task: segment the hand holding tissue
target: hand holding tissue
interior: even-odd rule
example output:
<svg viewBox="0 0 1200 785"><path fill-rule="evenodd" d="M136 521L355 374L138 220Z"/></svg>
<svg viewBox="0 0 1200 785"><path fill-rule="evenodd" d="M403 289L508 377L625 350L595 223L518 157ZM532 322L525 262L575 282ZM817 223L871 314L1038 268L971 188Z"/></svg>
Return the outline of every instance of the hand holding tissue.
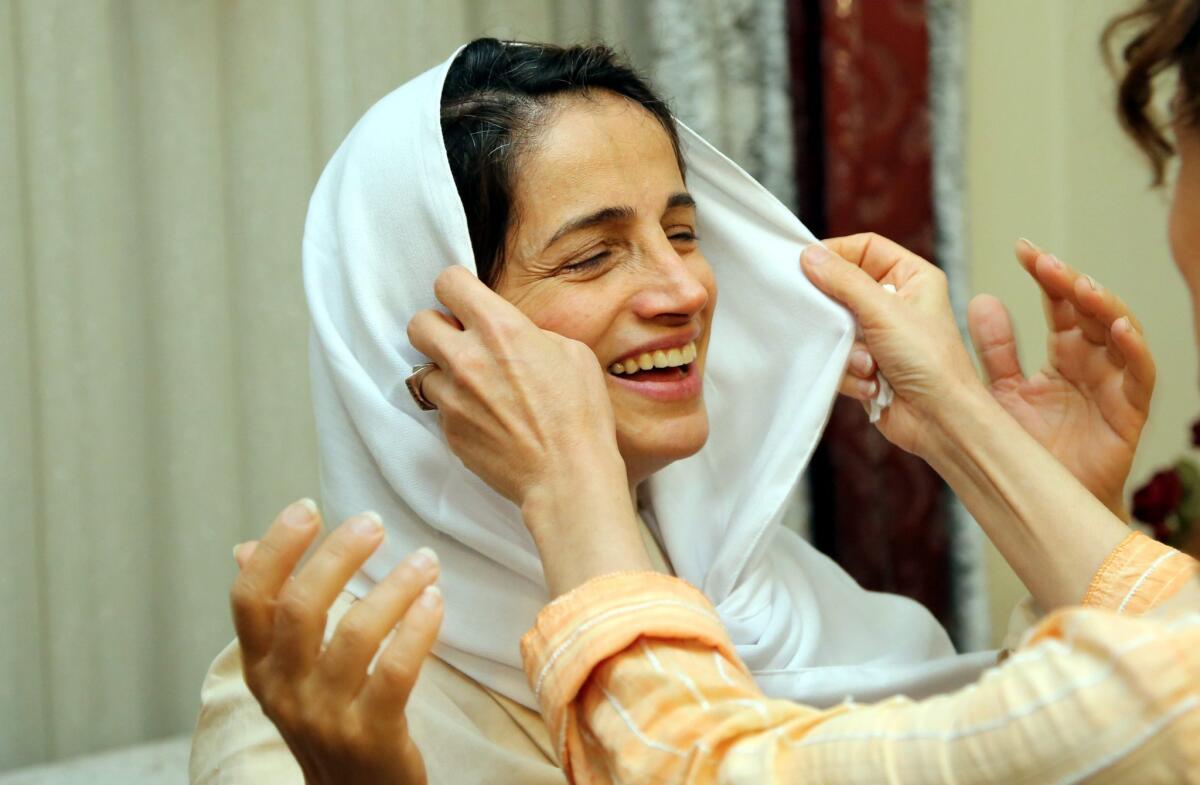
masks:
<svg viewBox="0 0 1200 785"><path fill-rule="evenodd" d="M871 233L825 240L825 247L813 246L803 256L804 271L818 288L847 307L857 320L861 338L877 366L878 391L867 404L871 419L890 442L925 459L934 447L928 436L938 431L939 418L948 410L947 403L959 394L986 394L963 344L950 305L945 275L934 265L889 240Z"/></svg>

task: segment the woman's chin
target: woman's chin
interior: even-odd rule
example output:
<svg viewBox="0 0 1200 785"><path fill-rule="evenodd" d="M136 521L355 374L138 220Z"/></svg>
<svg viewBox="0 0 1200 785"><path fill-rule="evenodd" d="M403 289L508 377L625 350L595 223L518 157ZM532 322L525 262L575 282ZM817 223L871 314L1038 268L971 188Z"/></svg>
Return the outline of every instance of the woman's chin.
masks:
<svg viewBox="0 0 1200 785"><path fill-rule="evenodd" d="M709 431L706 410L701 406L696 412L667 419L623 423L618 421L617 433L618 445L630 474L631 481L637 483L673 462L693 456L706 444Z"/></svg>

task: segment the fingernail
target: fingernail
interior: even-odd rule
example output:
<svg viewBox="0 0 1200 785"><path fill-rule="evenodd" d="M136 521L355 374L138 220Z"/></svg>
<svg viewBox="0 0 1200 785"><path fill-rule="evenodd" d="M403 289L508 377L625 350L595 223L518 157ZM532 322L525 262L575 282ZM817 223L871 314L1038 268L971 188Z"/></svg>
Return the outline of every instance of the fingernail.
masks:
<svg viewBox="0 0 1200 785"><path fill-rule="evenodd" d="M1053 267L1060 270L1064 268L1064 263L1056 256L1051 253L1048 257Z"/></svg>
<svg viewBox="0 0 1200 785"><path fill-rule="evenodd" d="M1090 286L1092 290L1098 292L1102 290L1102 287L1089 275L1084 275L1085 279Z"/></svg>
<svg viewBox="0 0 1200 785"><path fill-rule="evenodd" d="M859 380L857 383L859 389L863 396L869 398L874 396L877 391L877 382L874 380Z"/></svg>
<svg viewBox="0 0 1200 785"><path fill-rule="evenodd" d="M1132 331L1132 325L1127 317L1122 316L1113 322L1113 330L1128 331Z"/></svg>
<svg viewBox="0 0 1200 785"><path fill-rule="evenodd" d="M304 498L292 503L286 508L281 515L281 519L285 524L296 527L301 527L307 524L314 518L317 513L317 508L315 502L308 498Z"/></svg>
<svg viewBox="0 0 1200 785"><path fill-rule="evenodd" d="M351 525L353 531L357 534L364 536L375 536L382 528L382 521L379 515L373 511L366 511L355 518Z"/></svg>
<svg viewBox="0 0 1200 785"><path fill-rule="evenodd" d="M245 543L238 543L233 546L232 550L232 554L236 562L238 559L238 553L239 551Z"/></svg>
<svg viewBox="0 0 1200 785"><path fill-rule="evenodd" d="M819 244L808 245L802 255L808 262L810 266L818 266L822 265L829 260L832 256L831 252Z"/></svg>
<svg viewBox="0 0 1200 785"><path fill-rule="evenodd" d="M1018 244L1022 244L1035 251L1040 252L1041 250L1039 246L1038 246L1027 238L1022 237L1018 239Z"/></svg>
<svg viewBox="0 0 1200 785"><path fill-rule="evenodd" d="M418 601L423 608L430 610L434 610L441 604L443 599L441 591L439 587L435 585L430 585L423 590Z"/></svg>
<svg viewBox="0 0 1200 785"><path fill-rule="evenodd" d="M422 547L413 552L409 557L409 564L421 572L431 570L440 563L437 555L430 547Z"/></svg>
<svg viewBox="0 0 1200 785"><path fill-rule="evenodd" d="M855 369L862 374L866 374L872 371L874 363L872 356L868 352L861 350L855 350L851 356L851 363Z"/></svg>

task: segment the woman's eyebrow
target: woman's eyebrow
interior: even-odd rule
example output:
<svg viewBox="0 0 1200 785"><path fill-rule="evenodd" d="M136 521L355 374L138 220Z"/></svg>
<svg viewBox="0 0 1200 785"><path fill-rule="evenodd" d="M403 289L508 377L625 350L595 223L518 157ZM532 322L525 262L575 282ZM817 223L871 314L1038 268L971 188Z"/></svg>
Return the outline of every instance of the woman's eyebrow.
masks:
<svg viewBox="0 0 1200 785"><path fill-rule="evenodd" d="M562 225L558 229L546 244L543 250L548 248L564 236L573 232L607 222L621 220L629 220L637 216L633 207L627 206L613 206L604 208L583 216L569 220ZM677 192L668 198L664 212L677 207L695 207L696 203L692 196L685 192Z"/></svg>
<svg viewBox="0 0 1200 785"><path fill-rule="evenodd" d="M692 196L686 192L677 192L667 199L666 210L668 210L679 207L696 207L696 203Z"/></svg>
<svg viewBox="0 0 1200 785"><path fill-rule="evenodd" d="M619 220L630 220L636 216L636 212L632 206L615 206L603 208L584 216L572 219L562 225L554 234L544 248L548 248L561 238L566 235L579 230L592 227L602 223Z"/></svg>

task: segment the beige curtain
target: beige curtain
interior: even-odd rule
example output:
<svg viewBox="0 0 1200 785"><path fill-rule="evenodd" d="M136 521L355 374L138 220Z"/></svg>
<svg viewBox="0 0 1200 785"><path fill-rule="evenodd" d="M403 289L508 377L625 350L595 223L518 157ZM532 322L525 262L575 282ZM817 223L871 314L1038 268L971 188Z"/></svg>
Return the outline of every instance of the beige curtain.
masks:
<svg viewBox="0 0 1200 785"><path fill-rule="evenodd" d="M299 246L307 199L324 163L353 122L375 99L481 33L561 42L602 36L654 70L656 34L673 35L669 25L647 26L647 6L637 0L507 0L186 1L182 0L0 0L0 373L0 494L7 504L0 558L0 769L186 732L194 720L199 682L212 656L232 635L225 594L233 575L232 544L257 535L283 503L318 491L306 358L307 320L299 279Z"/></svg>

